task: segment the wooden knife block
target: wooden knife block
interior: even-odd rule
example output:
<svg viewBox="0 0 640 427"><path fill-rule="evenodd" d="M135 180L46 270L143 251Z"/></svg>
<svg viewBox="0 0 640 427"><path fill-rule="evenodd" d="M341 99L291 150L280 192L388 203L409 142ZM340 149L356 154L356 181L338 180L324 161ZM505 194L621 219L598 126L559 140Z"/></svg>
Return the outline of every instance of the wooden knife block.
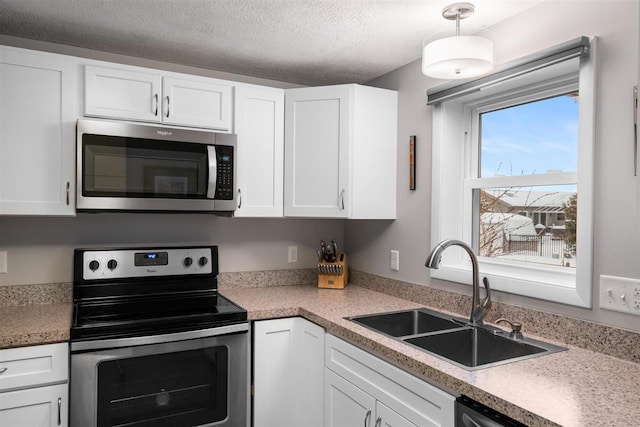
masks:
<svg viewBox="0 0 640 427"><path fill-rule="evenodd" d="M337 258L337 261L333 263L323 261L318 264L318 288L338 289L342 289L348 284L348 272L347 257L345 253L340 253Z"/></svg>

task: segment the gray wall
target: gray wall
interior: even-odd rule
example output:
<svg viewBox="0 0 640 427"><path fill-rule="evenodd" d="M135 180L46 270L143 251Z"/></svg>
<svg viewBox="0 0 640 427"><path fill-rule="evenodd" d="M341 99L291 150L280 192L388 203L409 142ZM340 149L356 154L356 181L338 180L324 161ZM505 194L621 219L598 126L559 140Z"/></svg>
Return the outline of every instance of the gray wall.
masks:
<svg viewBox="0 0 640 427"><path fill-rule="evenodd" d="M220 268L222 272L252 271L309 268L316 265L315 251L321 238L328 239L334 238L342 244L344 233L344 220L270 219L223 218L205 214L79 214L76 218L0 217L0 250L8 251L8 273L0 275L0 286L43 283L72 282L72 261L73 247L109 247L122 246L212 244L219 246ZM288 245L298 246L298 263L288 263Z"/></svg>
<svg viewBox="0 0 640 427"><path fill-rule="evenodd" d="M546 2L489 29L495 34L497 62L501 63L521 57L583 35L599 37L597 80L595 195L595 230L593 292L593 310L583 309L496 292L495 299L517 305L540 309L640 331L640 318L599 309L598 286L600 274L640 279L640 191L639 178L633 175L633 137L631 99L632 87L638 83L638 66L640 14L638 0L623 1L586 1ZM430 249L431 108L425 105L426 89L442 83L422 75L419 60L374 81L369 84L399 91L398 157L399 161L398 198L398 220L394 222L372 221L368 222L348 221L345 228L351 266L357 269L400 280L466 293L471 292L468 286L430 279L424 263ZM417 135L417 191L408 191L408 143L410 135ZM389 269L390 249L400 250L400 271L394 272Z"/></svg>

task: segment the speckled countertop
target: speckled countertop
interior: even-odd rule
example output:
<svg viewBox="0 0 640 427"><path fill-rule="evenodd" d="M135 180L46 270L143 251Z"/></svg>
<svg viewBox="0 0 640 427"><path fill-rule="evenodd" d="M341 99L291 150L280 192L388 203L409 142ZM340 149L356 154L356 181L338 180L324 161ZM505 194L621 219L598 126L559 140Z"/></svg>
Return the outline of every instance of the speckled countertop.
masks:
<svg viewBox="0 0 640 427"><path fill-rule="evenodd" d="M14 347L64 342L69 340L72 306L70 303L50 304L0 307L0 349Z"/></svg>
<svg viewBox="0 0 640 427"><path fill-rule="evenodd" d="M444 307L460 307L466 298L419 288L419 302L411 302L417 292L410 283L395 284L368 274L359 278L364 286L351 284L343 290L320 289L310 285L291 285L315 280L314 275L297 272L289 277L267 272L248 274L221 273L219 280L221 293L248 310L250 321L300 315L324 327L328 332L351 342L415 375L455 393L464 394L533 427L558 425L570 427L640 426L640 363L636 363L640 346L637 333L578 322L574 319L556 319L548 324L559 322L575 332L555 343L570 347L568 351L471 372L344 319L344 317L405 309L423 306L442 311ZM71 283L63 284L0 287L0 349L68 341L71 318ZM534 338L535 322L530 317L525 323L524 332ZM574 338L576 332L600 338L586 342ZM502 307L496 303L496 311L515 310L518 316L526 314L515 307ZM376 291L377 287L387 290L391 287L400 298ZM568 345L574 342L588 348L596 348L598 352ZM624 359L606 355L607 351L619 352ZM531 316L544 317L548 314L530 312ZM246 285L260 283L258 287Z"/></svg>
<svg viewBox="0 0 640 427"><path fill-rule="evenodd" d="M353 343L424 379L482 402L530 426L551 426L560 425L570 427L637 426L640 419L640 364L575 347L563 352L471 372L464 370L412 347L348 321L343 317L419 307L419 304L351 284L343 290L319 289L311 285L298 286L221 289L223 294L248 310L250 320L256 320L300 315L325 328L328 332Z"/></svg>
<svg viewBox="0 0 640 427"><path fill-rule="evenodd" d="M56 283L52 284L27 285L19 286L0 286L0 349L14 347L64 342L69 340L72 309L72 283Z"/></svg>

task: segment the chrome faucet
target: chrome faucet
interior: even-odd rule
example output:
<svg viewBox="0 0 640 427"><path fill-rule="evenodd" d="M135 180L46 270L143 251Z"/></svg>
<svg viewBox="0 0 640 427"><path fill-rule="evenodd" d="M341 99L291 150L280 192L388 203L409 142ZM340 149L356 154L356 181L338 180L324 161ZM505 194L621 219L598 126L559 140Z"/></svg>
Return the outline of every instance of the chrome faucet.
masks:
<svg viewBox="0 0 640 427"><path fill-rule="evenodd" d="M462 241L450 239L441 242L433 249L425 264L427 268L437 269L440 264L443 251L450 246L460 246L468 253L471 259L473 279L472 305L470 317L470 325L483 325L483 319L491 308L491 300L489 283L486 277L483 278L483 283L486 290L486 297L480 302L479 279L479 274L477 258L471 247Z"/></svg>

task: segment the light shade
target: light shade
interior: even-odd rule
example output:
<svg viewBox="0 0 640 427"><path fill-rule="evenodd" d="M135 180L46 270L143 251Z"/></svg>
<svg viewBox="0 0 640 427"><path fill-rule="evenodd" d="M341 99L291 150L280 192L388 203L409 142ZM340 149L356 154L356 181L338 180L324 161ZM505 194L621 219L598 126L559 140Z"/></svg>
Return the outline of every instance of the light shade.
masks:
<svg viewBox="0 0 640 427"><path fill-rule="evenodd" d="M427 76L440 79L463 79L481 75L491 70L494 63L494 45L491 39L478 36L452 36L430 42L423 47L422 64L422 72Z"/></svg>

